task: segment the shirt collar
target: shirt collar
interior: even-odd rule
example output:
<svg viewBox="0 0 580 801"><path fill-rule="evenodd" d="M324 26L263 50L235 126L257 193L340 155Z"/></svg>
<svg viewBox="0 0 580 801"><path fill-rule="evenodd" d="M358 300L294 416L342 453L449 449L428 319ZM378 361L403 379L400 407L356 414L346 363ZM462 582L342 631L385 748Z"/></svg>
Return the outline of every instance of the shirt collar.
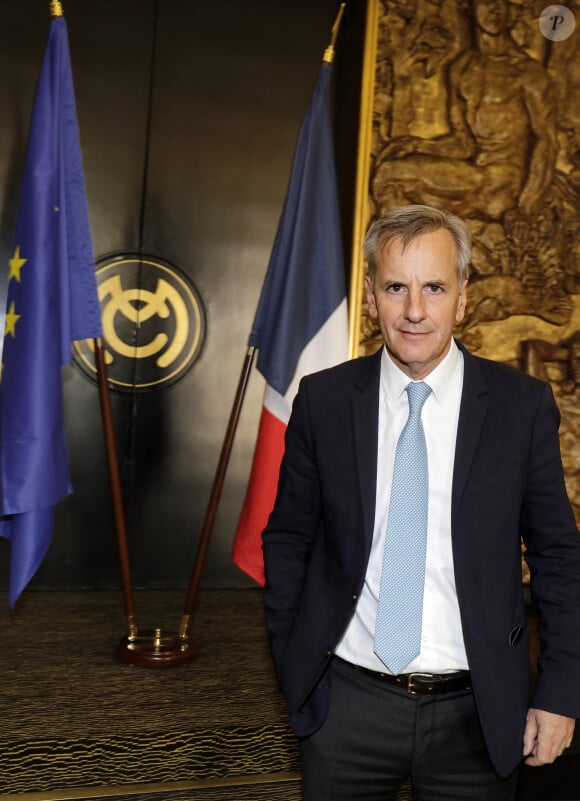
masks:
<svg viewBox="0 0 580 801"><path fill-rule="evenodd" d="M443 360L436 368L423 379L431 388L433 395L438 403L444 403L449 394L452 390L458 373L462 369L463 357L454 339L452 339L450 348ZM394 403L400 398L411 379L394 363L385 346L383 346L381 361L381 382L389 402Z"/></svg>

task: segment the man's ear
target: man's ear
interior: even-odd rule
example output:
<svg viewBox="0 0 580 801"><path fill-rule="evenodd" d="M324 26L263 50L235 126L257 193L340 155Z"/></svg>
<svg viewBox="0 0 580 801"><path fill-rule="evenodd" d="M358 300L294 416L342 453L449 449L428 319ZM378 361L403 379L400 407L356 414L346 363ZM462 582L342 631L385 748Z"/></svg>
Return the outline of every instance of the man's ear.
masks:
<svg viewBox="0 0 580 801"><path fill-rule="evenodd" d="M367 302L370 316L376 319L378 316L378 312L376 306L373 281L368 275L365 278L365 286Z"/></svg>

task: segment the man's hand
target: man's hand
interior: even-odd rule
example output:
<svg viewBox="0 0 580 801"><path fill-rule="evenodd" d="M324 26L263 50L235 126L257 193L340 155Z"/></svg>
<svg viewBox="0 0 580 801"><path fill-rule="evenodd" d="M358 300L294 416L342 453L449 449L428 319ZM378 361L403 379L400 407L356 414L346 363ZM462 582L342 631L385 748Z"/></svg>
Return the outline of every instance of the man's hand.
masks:
<svg viewBox="0 0 580 801"><path fill-rule="evenodd" d="M575 725L575 719L541 710L531 708L528 710L523 740L523 754L526 758L524 763L530 766L539 766L553 762L571 744Z"/></svg>

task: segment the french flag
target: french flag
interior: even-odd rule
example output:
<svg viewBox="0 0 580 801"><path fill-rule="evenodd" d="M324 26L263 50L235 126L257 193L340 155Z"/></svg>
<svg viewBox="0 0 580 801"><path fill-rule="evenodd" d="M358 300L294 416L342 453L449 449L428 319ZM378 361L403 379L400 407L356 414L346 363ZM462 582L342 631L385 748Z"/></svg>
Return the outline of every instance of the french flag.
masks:
<svg viewBox="0 0 580 801"><path fill-rule="evenodd" d="M330 108L330 85L333 64L323 63L298 138L287 195L278 228L249 343L259 351L257 366L267 382L254 457L246 496L234 540L233 561L260 584L264 585L264 574L261 536L274 505L280 465L284 451L284 438L293 400L302 376L345 361L348 357L348 332L346 286L340 225Z"/></svg>

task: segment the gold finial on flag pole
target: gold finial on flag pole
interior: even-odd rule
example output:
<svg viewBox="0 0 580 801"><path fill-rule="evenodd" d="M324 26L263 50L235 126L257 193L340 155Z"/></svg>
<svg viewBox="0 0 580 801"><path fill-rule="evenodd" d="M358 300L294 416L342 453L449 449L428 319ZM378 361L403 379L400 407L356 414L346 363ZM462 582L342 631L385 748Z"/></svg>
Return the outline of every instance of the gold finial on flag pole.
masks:
<svg viewBox="0 0 580 801"><path fill-rule="evenodd" d="M64 15L62 4L59 0L50 0L49 6L50 10L50 17L55 18L60 17Z"/></svg>
<svg viewBox="0 0 580 801"><path fill-rule="evenodd" d="M335 44L342 18L346 4L347 3L341 3L331 34L331 42L324 52L323 63L332 64L334 60L335 50Z"/></svg>

